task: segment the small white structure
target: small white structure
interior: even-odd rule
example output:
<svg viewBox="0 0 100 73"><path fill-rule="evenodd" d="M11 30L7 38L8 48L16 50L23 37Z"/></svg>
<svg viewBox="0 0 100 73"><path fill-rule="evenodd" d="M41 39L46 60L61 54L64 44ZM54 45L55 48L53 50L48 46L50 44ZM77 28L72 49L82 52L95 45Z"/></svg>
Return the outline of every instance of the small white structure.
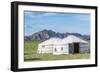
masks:
<svg viewBox="0 0 100 73"><path fill-rule="evenodd" d="M54 47L57 47L57 49L59 45L60 47L60 43L59 42L63 41L59 38L51 38L43 42L38 45L38 53L53 53L54 51Z"/></svg>
<svg viewBox="0 0 100 73"><path fill-rule="evenodd" d="M88 47L88 42L82 39L81 39L78 37L71 35L67 37L62 40L62 44L64 49L67 49L67 54L72 53L72 54L75 53L80 53L81 51L85 51L87 49L86 44Z"/></svg>
<svg viewBox="0 0 100 73"><path fill-rule="evenodd" d="M79 53L81 51L81 47L82 49L87 49L88 48L83 48L80 46L83 45L87 45L88 42L77 37L72 35L69 36L63 39L57 38L52 38L47 40L43 42L38 45L38 51L36 51L40 54L41 53L51 53L55 55L62 54L76 53ZM82 50L82 51L83 51L84 50Z"/></svg>

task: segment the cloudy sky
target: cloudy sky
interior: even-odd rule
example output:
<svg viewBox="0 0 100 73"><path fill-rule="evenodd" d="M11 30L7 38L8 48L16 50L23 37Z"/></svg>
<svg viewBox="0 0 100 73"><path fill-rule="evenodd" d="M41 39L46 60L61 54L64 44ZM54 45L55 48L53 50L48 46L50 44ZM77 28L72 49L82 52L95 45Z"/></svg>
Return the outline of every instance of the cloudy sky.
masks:
<svg viewBox="0 0 100 73"><path fill-rule="evenodd" d="M90 14L86 14L80 13L82 14L78 13L57 13L51 12L53 13L49 12L40 12L28 11L24 11L24 23L25 27L24 28L25 32L25 36L26 34L27 36L39 31L44 30L42 29L52 30L56 32L60 32L62 33L69 32L74 33L89 34L90 32Z"/></svg>

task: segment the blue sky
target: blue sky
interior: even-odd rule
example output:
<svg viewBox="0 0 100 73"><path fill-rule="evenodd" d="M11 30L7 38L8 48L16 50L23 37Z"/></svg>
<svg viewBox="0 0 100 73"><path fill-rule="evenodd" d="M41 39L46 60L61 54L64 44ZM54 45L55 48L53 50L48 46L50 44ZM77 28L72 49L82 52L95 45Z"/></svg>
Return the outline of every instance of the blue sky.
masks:
<svg viewBox="0 0 100 73"><path fill-rule="evenodd" d="M24 11L24 25L25 35L27 35L27 36L39 31L44 30L42 29L52 30L56 32L64 33L66 32L75 33L86 34L90 34L90 14L78 13L60 13L56 12L58 13L50 12L40 12L28 11Z"/></svg>

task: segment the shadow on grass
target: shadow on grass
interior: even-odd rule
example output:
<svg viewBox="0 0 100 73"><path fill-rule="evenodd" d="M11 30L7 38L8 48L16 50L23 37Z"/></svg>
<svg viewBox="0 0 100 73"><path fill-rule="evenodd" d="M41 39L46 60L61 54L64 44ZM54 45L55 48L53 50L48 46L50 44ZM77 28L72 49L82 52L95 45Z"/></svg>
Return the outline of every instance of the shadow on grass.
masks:
<svg viewBox="0 0 100 73"><path fill-rule="evenodd" d="M29 59L24 59L24 61L30 61L41 60L40 58L33 58Z"/></svg>

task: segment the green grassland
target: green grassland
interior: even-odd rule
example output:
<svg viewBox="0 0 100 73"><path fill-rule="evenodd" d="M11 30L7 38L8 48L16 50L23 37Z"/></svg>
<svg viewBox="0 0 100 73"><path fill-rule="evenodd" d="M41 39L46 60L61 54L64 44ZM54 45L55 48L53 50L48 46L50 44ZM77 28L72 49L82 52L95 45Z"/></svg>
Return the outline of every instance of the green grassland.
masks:
<svg viewBox="0 0 100 73"><path fill-rule="evenodd" d="M55 60L67 60L80 59L89 59L90 58L90 54L89 53L85 53L81 54L83 53L79 54L70 54L66 55L64 54L60 55L46 54L37 54L38 43L39 45L40 41L39 41L34 40L32 41L25 41L24 44L24 61L42 61Z"/></svg>

